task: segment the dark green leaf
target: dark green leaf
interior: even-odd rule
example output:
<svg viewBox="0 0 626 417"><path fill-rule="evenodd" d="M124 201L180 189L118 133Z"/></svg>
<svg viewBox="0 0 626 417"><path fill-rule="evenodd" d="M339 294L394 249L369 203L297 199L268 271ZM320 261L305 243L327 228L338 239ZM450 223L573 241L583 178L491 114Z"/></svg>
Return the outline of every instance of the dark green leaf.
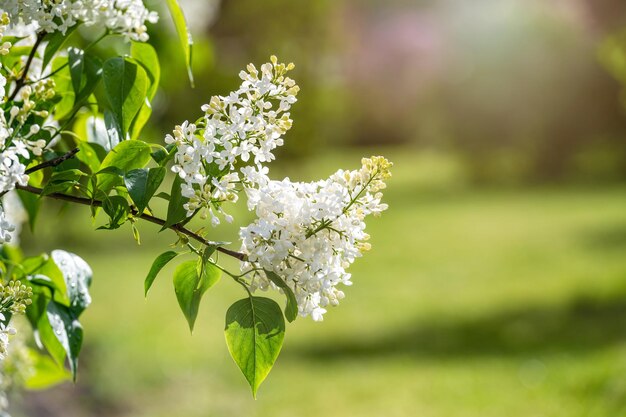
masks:
<svg viewBox="0 0 626 417"><path fill-rule="evenodd" d="M102 229L113 230L118 228L125 223L128 218L130 210L128 202L124 197L117 195L106 198L103 202L103 209L109 217L109 225L99 227L98 229Z"/></svg>
<svg viewBox="0 0 626 417"><path fill-rule="evenodd" d="M143 169L139 169L128 171L124 177L124 181L130 196L135 204L139 213L142 213L162 182L165 176L165 167L156 167L158 168Z"/></svg>
<svg viewBox="0 0 626 417"><path fill-rule="evenodd" d="M42 68L45 68L52 59L55 53L61 48L65 41L69 38L72 33L79 25L76 25L71 27L66 30L65 34L59 31L54 32L46 34L46 39L48 42L46 46L43 58Z"/></svg>
<svg viewBox="0 0 626 417"><path fill-rule="evenodd" d="M225 336L229 351L231 355L251 386L253 395L256 399L257 390L272 368L280 352L284 338L285 330L285 324L282 312L278 304L272 300L267 298L250 296L234 303L227 311L226 316Z"/></svg>
<svg viewBox="0 0 626 417"><path fill-rule="evenodd" d="M58 182L75 181L79 180L83 176L88 175L78 169L65 169L67 170L57 171L53 172L50 179L50 182Z"/></svg>
<svg viewBox="0 0 626 417"><path fill-rule="evenodd" d="M50 182L44 187L41 193L42 197L48 195L55 193L65 193L69 191L74 185L78 184L78 182L74 180L70 180L66 181L54 183Z"/></svg>
<svg viewBox="0 0 626 417"><path fill-rule="evenodd" d="M68 61L71 78L74 91L76 96L78 95L81 90L82 79L83 75L84 61L84 51L78 48L70 47L68 50Z"/></svg>
<svg viewBox="0 0 626 417"><path fill-rule="evenodd" d="M77 48L68 48L68 62L75 98L74 106L80 106L88 98L95 89L102 75L102 64L97 57L86 54L84 51Z"/></svg>
<svg viewBox="0 0 626 417"><path fill-rule="evenodd" d="M188 322L191 331L193 331L194 324L197 317L200 301L205 292L219 280L221 276L221 272L216 266L211 263L204 264L200 261L188 261L179 265L176 270L173 278L175 291L180 307Z"/></svg>
<svg viewBox="0 0 626 417"><path fill-rule="evenodd" d="M176 153L174 149L175 149L175 145L171 144L166 146L164 149L160 148L153 152L151 155L154 161L161 166L165 166L171 159L173 159Z"/></svg>
<svg viewBox="0 0 626 417"><path fill-rule="evenodd" d="M164 266L177 256L178 256L178 253L173 251L168 251L161 254L155 259L147 276L144 283L145 293L146 296L153 283L157 276Z"/></svg>
<svg viewBox="0 0 626 417"><path fill-rule="evenodd" d="M181 188L182 180L177 174L173 182L168 206L168 210L165 224L161 230L165 229L186 219L187 217L187 211L184 207L184 205L188 200L181 195Z"/></svg>

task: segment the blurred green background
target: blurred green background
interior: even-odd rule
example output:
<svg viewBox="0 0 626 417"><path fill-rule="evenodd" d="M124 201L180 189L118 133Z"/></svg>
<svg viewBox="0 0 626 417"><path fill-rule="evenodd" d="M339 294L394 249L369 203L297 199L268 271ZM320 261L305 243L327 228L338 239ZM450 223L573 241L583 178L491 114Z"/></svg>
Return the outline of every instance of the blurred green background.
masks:
<svg viewBox="0 0 626 417"><path fill-rule="evenodd" d="M23 236L27 253L61 247L83 256L94 268L93 305L84 315L85 341L77 385L66 384L47 392L27 393L14 401L17 416L424 416L619 416L626 407L626 118L623 89L626 83L626 5L622 0L425 0L209 1L183 1L194 32L196 89L189 89L178 47L166 14L152 32L163 66L162 87L146 137L157 142L178 123L201 116L200 107L214 94L223 94L238 86L237 72L249 62L264 63L272 53L297 64L293 76L303 88L292 114L294 123L270 175L304 180L326 177L338 168L355 169L361 157L382 153L396 164L385 198L391 209L368 224L374 249L352 267L354 283L340 307L330 310L322 324L301 318L288 328L282 354L255 402L223 343L223 316L228 306L243 294L225 279L204 298L193 337L178 309L169 274L161 274L147 300L143 296L143 279L154 257L174 241L174 236L141 223L142 246L135 245L130 230L93 232L87 209L49 205L61 218L40 219L37 237ZM235 241L236 227L225 226L210 237ZM239 206L235 218L243 223L251 216Z"/></svg>

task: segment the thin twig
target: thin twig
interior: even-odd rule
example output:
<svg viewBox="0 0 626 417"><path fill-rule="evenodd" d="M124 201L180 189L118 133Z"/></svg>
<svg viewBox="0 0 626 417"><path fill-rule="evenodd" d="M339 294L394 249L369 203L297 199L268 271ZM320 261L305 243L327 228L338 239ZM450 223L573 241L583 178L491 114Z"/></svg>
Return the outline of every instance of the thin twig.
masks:
<svg viewBox="0 0 626 417"><path fill-rule="evenodd" d="M72 158L79 152L79 148L75 148L65 154L51 160L46 161L40 164L30 168L25 171L25 174L30 174L32 173L48 167L55 167L59 165L65 161Z"/></svg>
<svg viewBox="0 0 626 417"><path fill-rule="evenodd" d="M88 206L99 207L103 207L103 202L101 201L59 193L53 193L44 195L42 189L28 185L24 186L16 185L17 189L50 198L74 203ZM169 229L178 232L191 238L207 246L212 246L214 243L204 238L198 234L182 226L177 224L166 227ZM131 212L133 216L161 226L165 226L166 221L157 217L144 213L140 213L132 207ZM216 250L220 252L233 257L241 261L246 259L245 255L239 252L234 251L218 246Z"/></svg>
<svg viewBox="0 0 626 417"><path fill-rule="evenodd" d="M16 81L15 88L9 97L8 101L14 100L21 88L25 85L26 81L27 75L35 55L40 44L43 40L45 36L45 33L40 33L37 37L36 41L31 50L26 62L25 66L21 75Z"/></svg>

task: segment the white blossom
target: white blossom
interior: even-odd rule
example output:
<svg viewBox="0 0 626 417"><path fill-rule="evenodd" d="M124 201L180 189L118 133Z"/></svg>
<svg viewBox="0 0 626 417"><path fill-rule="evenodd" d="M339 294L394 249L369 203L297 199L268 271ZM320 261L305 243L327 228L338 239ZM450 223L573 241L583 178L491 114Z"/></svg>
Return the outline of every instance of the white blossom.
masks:
<svg viewBox="0 0 626 417"><path fill-rule="evenodd" d="M229 221L233 218L222 211L221 203L237 201L237 185L242 182L251 182L236 172L236 166L253 164L260 168L274 159L273 150L284 143L282 137L292 126L289 111L296 98L299 88L286 74L295 65L278 63L278 59L272 55L270 63L263 64L260 71L252 64L247 65L247 71L241 71L240 76L242 83L238 89L227 96L214 96L202 109L206 114L196 123L184 122L175 128L172 135L166 135L165 144L176 145L173 170L183 180L182 195L190 199L186 205L187 215L191 216L200 210L204 216L210 215L212 225L220 225L219 213Z"/></svg>
<svg viewBox="0 0 626 417"><path fill-rule="evenodd" d="M2 198L2 206L4 210L4 216L7 222L12 226L13 230L9 231L10 237L9 242L14 246L19 245L19 236L23 225L28 219L27 213L19 197L15 191L11 191ZM0 242L3 240L0 237Z"/></svg>
<svg viewBox="0 0 626 417"><path fill-rule="evenodd" d="M0 245L10 242L12 238L12 234L16 229L15 225L8 220L5 212L2 206L0 204Z"/></svg>
<svg viewBox="0 0 626 417"><path fill-rule="evenodd" d="M47 79L23 87L6 110L0 108L0 195L14 189L16 184L26 185L29 177L26 173L26 164L35 157L41 156L47 144L45 140L37 138L42 129L51 127L48 121L40 124L32 124L29 120L32 115L49 120L50 116L49 112L40 108L41 104L55 97L55 82L51 79ZM8 14L5 12L0 15L0 42L3 46L0 54L6 49L10 49L11 45L4 45L9 42L2 43L5 30L9 24ZM7 103L7 91L3 88L6 83L5 79L0 77L0 104Z"/></svg>
<svg viewBox="0 0 626 417"><path fill-rule="evenodd" d="M246 168L244 174L253 181L245 189L248 199L248 207L256 213L258 219L240 230L241 250L247 257L248 262L243 263L242 270L256 270L260 268L274 272L285 281L295 294L301 316L310 316L316 321L321 321L328 305L337 305L344 295L337 285L351 285L351 276L346 270L364 251L369 250L368 235L365 231L365 217L370 214L378 215L388 207L381 202L384 180L390 177L390 163L382 157L363 158L361 170L352 171L339 170L328 179L309 183L301 182L292 182L287 178L281 181L269 180L265 171L250 167ZM251 290L277 288L263 273L255 272L249 282Z"/></svg>
<svg viewBox="0 0 626 417"><path fill-rule="evenodd" d="M155 23L159 20L156 12L147 10L141 0L5 0L0 7L7 12L10 18L15 24L28 25L34 25L38 31L67 33L68 29L80 23L87 25L102 25L112 32L123 35L129 39L137 41L148 41L146 22Z"/></svg>
<svg viewBox="0 0 626 417"><path fill-rule="evenodd" d="M0 361L5 359L8 351L9 343L9 336L12 336L16 334L16 330L12 327L7 324L5 324L6 320L4 314L0 313Z"/></svg>

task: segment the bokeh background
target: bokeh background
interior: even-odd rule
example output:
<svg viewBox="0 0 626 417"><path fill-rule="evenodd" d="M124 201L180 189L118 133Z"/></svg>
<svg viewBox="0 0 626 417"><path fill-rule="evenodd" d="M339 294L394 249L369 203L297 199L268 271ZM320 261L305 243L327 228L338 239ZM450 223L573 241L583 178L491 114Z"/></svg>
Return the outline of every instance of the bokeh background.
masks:
<svg viewBox="0 0 626 417"><path fill-rule="evenodd" d="M145 301L142 282L154 257L168 248L175 236L141 223L142 245L137 247L129 230L93 233L87 210L51 204L61 217L39 220L37 237L23 236L27 253L59 247L77 252L93 266L93 304L84 315L85 341L77 385L66 384L47 392L31 392L14 399L15 415L28 416L387 416L619 416L626 407L626 109L626 4L621 0L301 0L184 0L194 38L195 90L188 86L180 52L167 13L151 33L161 55L162 87L146 137L157 142L183 119L195 120L211 95L226 93L238 85L237 72L249 62L261 63L274 54L297 65L293 75L302 89L292 113L294 124L270 174L304 180L325 177L338 168L358 168L360 157L381 153L396 163L386 195L390 208L381 218L369 221L373 251L353 265L353 283L340 307L329 311L323 324L301 318L288 328L282 355L255 401L224 345L223 316L228 306L242 294L225 279L205 296L194 334L190 335L175 298L168 268ZM216 229L214 239L235 240L236 227ZM243 222L250 216L239 206L235 217Z"/></svg>

